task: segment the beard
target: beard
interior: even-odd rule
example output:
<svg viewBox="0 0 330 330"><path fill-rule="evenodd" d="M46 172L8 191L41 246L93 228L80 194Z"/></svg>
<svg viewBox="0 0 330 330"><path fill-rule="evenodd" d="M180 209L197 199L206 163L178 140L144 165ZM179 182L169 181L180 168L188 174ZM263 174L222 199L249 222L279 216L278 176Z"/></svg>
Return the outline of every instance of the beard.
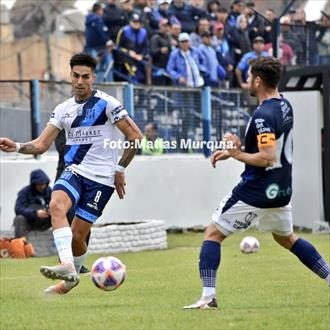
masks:
<svg viewBox="0 0 330 330"><path fill-rule="evenodd" d="M249 89L250 95L251 96L256 97L256 93L255 89L251 88Z"/></svg>

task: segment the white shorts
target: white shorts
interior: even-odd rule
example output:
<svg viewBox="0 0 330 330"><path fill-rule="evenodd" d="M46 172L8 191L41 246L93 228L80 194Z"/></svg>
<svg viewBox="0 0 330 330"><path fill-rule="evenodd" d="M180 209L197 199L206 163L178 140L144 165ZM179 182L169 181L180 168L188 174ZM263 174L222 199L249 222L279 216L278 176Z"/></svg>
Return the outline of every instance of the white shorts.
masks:
<svg viewBox="0 0 330 330"><path fill-rule="evenodd" d="M293 232L292 215L292 210L291 203L283 207L271 208L258 208L247 204L239 200L237 201L233 200L231 192L227 196L222 199L218 207L212 216L212 221L224 235L228 236L239 230L245 230L256 224L260 230L269 231L282 236L288 236Z"/></svg>

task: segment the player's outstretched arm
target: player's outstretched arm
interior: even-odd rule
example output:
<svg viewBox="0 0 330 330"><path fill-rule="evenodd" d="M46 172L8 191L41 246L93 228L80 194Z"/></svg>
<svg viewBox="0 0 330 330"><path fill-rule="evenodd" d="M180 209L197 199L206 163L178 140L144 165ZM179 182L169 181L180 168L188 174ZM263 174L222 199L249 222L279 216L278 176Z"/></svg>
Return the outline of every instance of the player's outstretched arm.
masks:
<svg viewBox="0 0 330 330"><path fill-rule="evenodd" d="M12 140L8 138L0 138L0 150L6 152L14 152L14 151L25 154L31 154L36 155L41 154L47 151L53 141L54 141L60 130L54 126L49 123L43 131L38 138L32 141L24 143L19 143Z"/></svg>
<svg viewBox="0 0 330 330"><path fill-rule="evenodd" d="M225 142L231 142L234 148L230 149L227 149L229 155L234 158L248 165L259 167L266 167L273 166L276 162L276 145L275 141L273 141L267 145L259 146L259 151L253 154L244 152L240 149L241 145L239 138L235 135L230 134L226 133L224 138Z"/></svg>
<svg viewBox="0 0 330 330"><path fill-rule="evenodd" d="M126 136L127 140L131 142L130 148L125 149L123 154L118 164L118 168L115 175L115 184L117 193L120 199L123 199L125 194L125 185L126 185L125 181L124 170L129 164L132 160L137 150L137 146L136 141L142 141L143 136L140 130L133 120L127 116L115 123L116 125L122 133Z"/></svg>

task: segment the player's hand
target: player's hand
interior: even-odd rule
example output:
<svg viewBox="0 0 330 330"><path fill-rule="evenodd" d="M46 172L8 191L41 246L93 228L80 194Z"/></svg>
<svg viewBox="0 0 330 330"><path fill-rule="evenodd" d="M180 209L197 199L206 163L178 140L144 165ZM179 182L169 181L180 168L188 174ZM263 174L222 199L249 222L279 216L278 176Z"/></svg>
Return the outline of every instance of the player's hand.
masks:
<svg viewBox="0 0 330 330"><path fill-rule="evenodd" d="M6 152L12 152L16 151L16 146L15 142L7 138L0 138L0 150Z"/></svg>
<svg viewBox="0 0 330 330"><path fill-rule="evenodd" d="M224 136L223 141L226 143L227 147L227 151L230 157L231 157L235 158L241 151L241 143L239 137L230 133L226 133Z"/></svg>
<svg viewBox="0 0 330 330"><path fill-rule="evenodd" d="M37 216L42 219L45 219L49 217L49 215L45 210L41 209L40 209L38 210L37 211Z"/></svg>
<svg viewBox="0 0 330 330"><path fill-rule="evenodd" d="M225 160L229 158L230 158L230 156L227 150L219 150L215 152L214 152L211 157L211 163L214 169L215 167L216 169L216 162L219 161Z"/></svg>
<svg viewBox="0 0 330 330"><path fill-rule="evenodd" d="M118 172L118 170L115 174L115 185L117 193L120 199L123 199L125 195L125 187L126 183L125 180L125 176L124 172Z"/></svg>

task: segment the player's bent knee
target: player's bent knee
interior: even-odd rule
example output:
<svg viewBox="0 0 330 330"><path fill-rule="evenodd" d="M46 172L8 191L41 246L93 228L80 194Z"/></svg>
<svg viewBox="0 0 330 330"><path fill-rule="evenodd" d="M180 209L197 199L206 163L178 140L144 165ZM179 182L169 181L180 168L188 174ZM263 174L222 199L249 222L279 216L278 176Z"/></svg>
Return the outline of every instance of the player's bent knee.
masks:
<svg viewBox="0 0 330 330"><path fill-rule="evenodd" d="M281 236L277 234L273 233L272 232L273 237L277 243L284 247L285 248L289 250L290 250L298 238L297 236L293 234L293 233L287 236Z"/></svg>
<svg viewBox="0 0 330 330"><path fill-rule="evenodd" d="M204 239L207 240L215 241L221 243L227 236L223 234L215 224L210 224L207 228L206 230Z"/></svg>

